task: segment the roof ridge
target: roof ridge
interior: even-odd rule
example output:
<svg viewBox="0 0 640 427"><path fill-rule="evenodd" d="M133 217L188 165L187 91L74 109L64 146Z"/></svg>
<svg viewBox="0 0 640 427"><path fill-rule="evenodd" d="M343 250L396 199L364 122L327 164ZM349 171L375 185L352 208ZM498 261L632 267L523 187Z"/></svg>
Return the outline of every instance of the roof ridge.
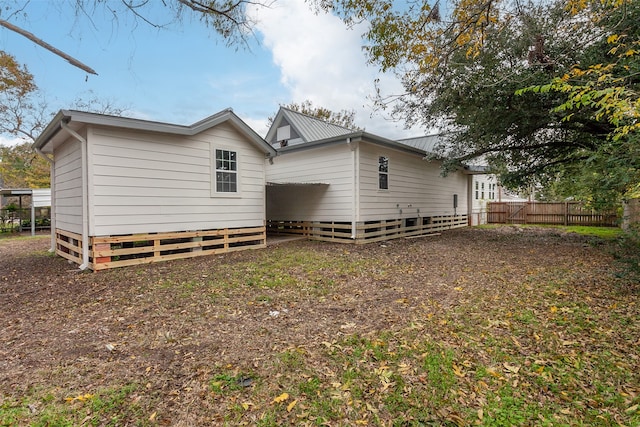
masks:
<svg viewBox="0 0 640 427"><path fill-rule="evenodd" d="M354 129L324 120L314 116L291 109L287 107L281 106L280 108L289 112L305 117L324 124L344 129L354 133L358 129Z"/></svg>

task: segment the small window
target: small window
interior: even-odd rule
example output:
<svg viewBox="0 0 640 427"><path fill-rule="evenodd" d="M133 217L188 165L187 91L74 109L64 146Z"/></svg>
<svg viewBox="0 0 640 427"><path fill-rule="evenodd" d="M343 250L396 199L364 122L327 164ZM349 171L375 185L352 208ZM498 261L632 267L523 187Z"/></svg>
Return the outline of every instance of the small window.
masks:
<svg viewBox="0 0 640 427"><path fill-rule="evenodd" d="M475 183L475 198L476 200L479 199L479 184L477 180Z"/></svg>
<svg viewBox="0 0 640 427"><path fill-rule="evenodd" d="M234 151L215 149L215 173L216 185L215 183L216 192L223 193L236 193L238 190L237 163L237 153Z"/></svg>
<svg viewBox="0 0 640 427"><path fill-rule="evenodd" d="M380 156L379 159L379 189L388 189L388 173L389 161L388 157Z"/></svg>
<svg viewBox="0 0 640 427"><path fill-rule="evenodd" d="M485 182L481 183L481 199L485 199L485 183L483 183Z"/></svg>

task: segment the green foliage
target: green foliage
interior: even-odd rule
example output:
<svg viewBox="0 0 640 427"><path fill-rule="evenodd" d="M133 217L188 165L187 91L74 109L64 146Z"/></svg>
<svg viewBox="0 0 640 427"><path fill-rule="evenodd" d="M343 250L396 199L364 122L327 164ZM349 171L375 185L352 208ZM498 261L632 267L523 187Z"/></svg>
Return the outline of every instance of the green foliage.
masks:
<svg viewBox="0 0 640 427"><path fill-rule="evenodd" d="M137 420L135 425L143 426L148 424L141 408L131 396L139 389L136 384L129 384L121 387L115 387L101 390L94 394L86 393L60 398L49 393L38 390L32 390L32 395L25 397L21 402L7 397L0 404L0 425L28 425L36 427L54 426L59 427L82 425L103 426L115 426L127 424L133 420Z"/></svg>
<svg viewBox="0 0 640 427"><path fill-rule="evenodd" d="M613 250L613 255L616 259L620 267L617 275L632 284L640 284L640 227L631 227L618 241L618 246Z"/></svg>
<svg viewBox="0 0 640 427"><path fill-rule="evenodd" d="M534 183L552 188L560 196L573 196L603 206L617 203L640 183L638 143L638 61L640 22L638 2L623 0L607 2L584 0L561 1L495 2L484 0L462 0L453 2L445 12L422 2L399 5L392 1L336 0L330 3L349 23L365 19L372 24L365 36L370 60L385 70L395 70L402 80L406 93L390 98L382 96L378 99L380 108L392 107L392 113L413 125L436 126L453 131L449 139L438 148L436 155L450 158L445 164L445 171L455 170L471 160L479 158L491 165L505 187L522 188Z"/></svg>
<svg viewBox="0 0 640 427"><path fill-rule="evenodd" d="M50 185L50 168L49 163L37 154L33 149L30 143L27 142L13 146L4 146L0 145L0 178L5 188L48 188Z"/></svg>

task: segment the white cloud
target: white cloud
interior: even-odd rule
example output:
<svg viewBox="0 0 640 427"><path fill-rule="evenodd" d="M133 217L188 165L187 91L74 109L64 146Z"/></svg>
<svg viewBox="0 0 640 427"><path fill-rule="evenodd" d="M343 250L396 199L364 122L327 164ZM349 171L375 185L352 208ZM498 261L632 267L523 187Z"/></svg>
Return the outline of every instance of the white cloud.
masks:
<svg viewBox="0 0 640 427"><path fill-rule="evenodd" d="M335 111L343 110L356 110L356 124L366 128L367 131L382 136L392 138L415 135L416 131L410 132L403 130L402 124L392 122L385 119L378 113L374 113L371 98L375 93L374 80L378 77L383 93L399 93L402 89L399 81L393 76L380 74L375 67L367 65L365 55L362 49L362 37L363 27L350 29L337 17L330 14L315 14L307 3L301 0L280 0L271 8L260 8L252 12L258 21L257 30L262 34L265 47L271 51L274 63L280 68L282 85L289 90L290 99L277 100L281 103L312 101L315 105L325 107Z"/></svg>
<svg viewBox="0 0 640 427"><path fill-rule="evenodd" d="M10 146L15 146L23 143L27 141L26 140L22 138L16 137L11 137L4 135L0 135L0 145L5 147Z"/></svg>

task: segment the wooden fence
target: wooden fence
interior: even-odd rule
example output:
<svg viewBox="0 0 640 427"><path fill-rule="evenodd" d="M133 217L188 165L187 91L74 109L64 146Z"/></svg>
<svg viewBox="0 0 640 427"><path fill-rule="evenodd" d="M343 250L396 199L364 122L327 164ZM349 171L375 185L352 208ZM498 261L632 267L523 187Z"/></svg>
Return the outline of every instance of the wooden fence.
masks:
<svg viewBox="0 0 640 427"><path fill-rule="evenodd" d="M582 202L561 202L557 203L535 202L489 202L487 206L487 222L496 224L539 224L562 225L607 226L618 226L618 217L615 211L598 211L586 207Z"/></svg>

